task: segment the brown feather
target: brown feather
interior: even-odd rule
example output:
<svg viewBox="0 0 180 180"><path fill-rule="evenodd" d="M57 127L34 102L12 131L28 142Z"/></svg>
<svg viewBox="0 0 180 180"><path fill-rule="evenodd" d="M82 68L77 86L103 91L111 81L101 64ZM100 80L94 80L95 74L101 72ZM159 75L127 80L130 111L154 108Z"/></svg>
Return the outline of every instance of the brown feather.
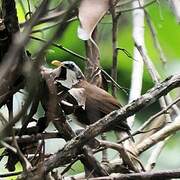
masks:
<svg viewBox="0 0 180 180"><path fill-rule="evenodd" d="M106 115L113 111L118 109L122 107L118 101L112 96L104 90L96 86L91 84L84 80L82 80L77 84L73 87L81 88L80 87L85 89L86 99L85 105L86 109L85 108L86 113L87 117L86 115L87 120L86 124L90 124L95 122ZM80 119L80 117L82 114L82 112L78 115L76 111L76 115L80 116L79 117L78 119Z"/></svg>
<svg viewBox="0 0 180 180"><path fill-rule="evenodd" d="M69 61L65 61L64 63L63 61L63 67L67 69L66 74L66 80L64 81L60 80L59 83L62 83L62 86L65 86L73 89L80 88L84 89L83 94L83 95L76 93L76 97L72 95L77 102L74 106L72 115L74 115L75 119L79 122L84 125L88 125L93 123L104 117L106 115L113 111L121 108L122 107L120 104L114 97L104 90L94 85L89 83L86 81L84 76L79 67L73 62ZM119 119L119 121L115 124L110 125L103 130L105 131L114 130L121 131L125 131L129 132L129 127L127 124L126 119ZM80 99L84 98L85 103L81 104ZM61 75L57 78L61 78Z"/></svg>

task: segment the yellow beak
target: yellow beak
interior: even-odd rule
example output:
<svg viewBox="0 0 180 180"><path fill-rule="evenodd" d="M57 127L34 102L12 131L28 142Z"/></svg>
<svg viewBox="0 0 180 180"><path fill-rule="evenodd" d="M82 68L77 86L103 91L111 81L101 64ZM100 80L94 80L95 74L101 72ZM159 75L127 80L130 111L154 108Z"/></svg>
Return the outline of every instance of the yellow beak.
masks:
<svg viewBox="0 0 180 180"><path fill-rule="evenodd" d="M62 62L57 60L54 60L50 63L53 65L57 67L59 67L63 66L63 63Z"/></svg>

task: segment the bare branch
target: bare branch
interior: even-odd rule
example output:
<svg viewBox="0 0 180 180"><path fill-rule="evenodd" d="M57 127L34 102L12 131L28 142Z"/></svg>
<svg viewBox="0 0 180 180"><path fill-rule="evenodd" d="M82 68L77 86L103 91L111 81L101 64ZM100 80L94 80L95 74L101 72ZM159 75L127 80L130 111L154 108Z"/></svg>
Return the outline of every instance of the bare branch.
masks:
<svg viewBox="0 0 180 180"><path fill-rule="evenodd" d="M70 54L71 54L76 57L82 60L85 60L86 62L87 58L80 55L76 53L71 50L64 47L62 47L64 46L56 43L52 43L51 45L64 51ZM44 43L47 43L47 41L43 39L38 37L30 36L30 38L36 40L40 41Z"/></svg>
<svg viewBox="0 0 180 180"><path fill-rule="evenodd" d="M143 141L138 144L137 147L138 154L140 154L146 150L151 147L158 142L163 140L167 138L167 137L180 130L180 115L175 121L167 125L163 128L149 137L147 138Z"/></svg>
<svg viewBox="0 0 180 180"><path fill-rule="evenodd" d="M180 23L180 2L177 0L169 0L169 2L170 2L174 13L177 19L177 22Z"/></svg>
<svg viewBox="0 0 180 180"><path fill-rule="evenodd" d="M153 172L144 172L140 173L124 174L113 174L107 177L91 178L89 179L92 180L124 180L141 179L145 180L150 179L155 179L162 178L160 179L173 178L179 178L180 176L180 169L175 169L177 170L168 170Z"/></svg>
<svg viewBox="0 0 180 180"><path fill-rule="evenodd" d="M131 159L131 158L128 153L126 149L124 148L122 144L113 143L113 142L104 141L100 141L100 145L103 146L108 147L106 148L111 148L116 150L120 153L121 157L122 158L124 163L128 165L130 169L136 172L140 172L139 171L136 167Z"/></svg>
<svg viewBox="0 0 180 180"><path fill-rule="evenodd" d="M166 94L173 89L180 86L180 75L175 75L168 78L164 81L163 82L158 84L153 88L136 100L130 103L118 110L114 111L107 115L106 116L95 123L86 128L86 130L78 135L78 136L74 138L66 144L64 148L60 150L56 153L49 159L47 159L44 163L43 168L44 166L43 171L45 174L49 172L53 169L71 162L74 158L76 158L79 152L79 148L83 146L85 144L92 138L93 138L102 132L108 126L114 124L120 120L126 119L128 117L148 106L156 101L157 101L157 99ZM22 175L22 179L28 176L31 171L28 173L23 173ZM139 152L141 152L146 148L140 146L139 148ZM177 127L174 128L177 129ZM158 139L161 140L161 138Z"/></svg>

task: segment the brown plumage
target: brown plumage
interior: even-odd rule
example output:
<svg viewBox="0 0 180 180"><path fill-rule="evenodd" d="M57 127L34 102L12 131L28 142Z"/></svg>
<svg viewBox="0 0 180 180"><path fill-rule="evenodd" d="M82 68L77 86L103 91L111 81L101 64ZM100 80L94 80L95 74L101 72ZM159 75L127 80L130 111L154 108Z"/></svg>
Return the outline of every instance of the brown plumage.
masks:
<svg viewBox="0 0 180 180"><path fill-rule="evenodd" d="M81 81L74 86L74 87L79 88L84 88L85 90L85 95L86 99L85 104L85 109L87 121L86 124L91 124L95 122L106 115L115 110L119 109L121 106L116 99L104 90L96 86L91 84L84 80L81 80ZM77 114L76 111L75 114Z"/></svg>
<svg viewBox="0 0 180 180"><path fill-rule="evenodd" d="M98 87L87 82L83 74L78 66L74 63L70 61L66 61L61 63L62 66L61 71L59 75L56 80L59 83L63 86L70 89L68 95L63 99L66 101L74 105L74 108L70 107L71 111L66 105L62 103L62 107L66 114L73 114L73 115L75 119L76 120L83 125L89 125L97 121L101 118L113 111L121 108L122 106L120 104L114 97L104 90ZM130 129L128 125L127 124L125 119L123 120L120 119L118 123L112 127L108 127L105 131L113 130L124 131L128 132L128 135ZM77 90L81 90L83 92L74 94L70 91L73 89L73 92ZM78 100L83 97L84 101L84 103L79 103Z"/></svg>

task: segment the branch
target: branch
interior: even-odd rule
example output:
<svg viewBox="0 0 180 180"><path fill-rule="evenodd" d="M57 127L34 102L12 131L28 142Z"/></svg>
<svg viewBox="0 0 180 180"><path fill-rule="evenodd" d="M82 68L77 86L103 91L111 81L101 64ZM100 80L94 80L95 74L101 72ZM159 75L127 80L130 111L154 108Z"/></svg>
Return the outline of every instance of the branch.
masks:
<svg viewBox="0 0 180 180"><path fill-rule="evenodd" d="M149 124L153 122L153 120L160 116L161 115L165 113L169 113L167 112L171 107L172 109L172 106L180 101L180 98L177 99L167 106L166 109L164 109L152 116L146 121L142 124L142 126L138 128L139 129L135 131L130 135L134 136L142 133L147 133L154 130L159 128L159 127L146 130L144 130ZM123 138L119 141L117 142L120 143L121 143L130 138L132 137L129 136L127 136Z"/></svg>
<svg viewBox="0 0 180 180"><path fill-rule="evenodd" d="M166 113L170 113L167 111L171 108L172 108L173 105L180 101L180 97L174 101L170 104L164 109L163 109L154 115L149 118L136 132L138 131L142 131L144 129L150 124L152 123L152 121L161 115Z"/></svg>
<svg viewBox="0 0 180 180"><path fill-rule="evenodd" d="M111 176L95 178L91 178L88 180L117 180L115 179L122 180L126 180L139 179L143 180L152 179L156 179L161 178L159 179L174 178L179 178L180 176L180 169L176 169L178 170L169 170L153 172L144 172L140 173L124 174L112 174Z"/></svg>
<svg viewBox="0 0 180 180"><path fill-rule="evenodd" d="M79 2L80 4L80 0L78 0L76 1L70 5L66 11L65 12L60 22L59 21L59 25L55 32L49 40L45 43L43 45L40 49L36 54L35 56L37 60L38 59L39 59L46 50L53 42L54 40L59 39L61 38L65 30L69 24L68 20L76 15L76 7L77 9Z"/></svg>
<svg viewBox="0 0 180 180"><path fill-rule="evenodd" d="M18 143L32 143L42 139L50 139L57 138L61 138L61 135L59 133L55 132L50 132L48 133L39 133L35 135L27 135L19 136L15 136L15 140L16 139ZM13 140L12 137L7 137L3 139L3 141L9 144L10 142L11 144Z"/></svg>
<svg viewBox="0 0 180 180"><path fill-rule="evenodd" d="M149 31L150 29L151 36L153 40L153 42L155 49L159 55L161 62L162 60L162 62L164 66L167 62L166 58L160 44L159 39L158 41L156 30L147 11L144 9L145 16L146 22L147 20L147 24L149 27Z"/></svg>
<svg viewBox="0 0 180 180"><path fill-rule="evenodd" d="M90 83L98 86L102 86L102 79L101 72L98 67L100 66L100 54L99 49L97 43L97 26L92 33L92 38L89 40L85 42L86 53L87 59L85 67L85 76Z"/></svg>
<svg viewBox="0 0 180 180"><path fill-rule="evenodd" d="M58 100L57 96L58 92L55 85L53 80L54 80L52 75L47 72L44 71L44 78L45 78L49 93L49 99L47 109L48 110L46 113L50 123L51 120L52 122L56 128L63 136L65 140L69 140L73 138L75 135L74 131L71 128L67 122L65 117L61 109L61 107L58 107ZM85 167L88 171L92 172L93 175L97 176L103 176L107 175L106 171L100 166L99 162L95 159L90 150L86 147L84 147L82 152L82 149L79 149L79 153L83 153L85 156L85 158L80 158L81 162L83 163Z"/></svg>
<svg viewBox="0 0 180 180"><path fill-rule="evenodd" d="M82 60L86 61L88 59L82 56L67 48L66 48L60 44L54 43L51 44L51 45L64 51ZM47 40L37 37L33 36L30 36L30 38L44 43L47 43Z"/></svg>
<svg viewBox="0 0 180 180"><path fill-rule="evenodd" d="M117 81L117 70L118 54L118 49L117 51L118 43L117 39L118 33L118 22L120 14L120 13L116 15L114 3L113 5L113 1L110 1L110 10L112 18L112 66L111 75L114 80ZM115 98L116 92L116 87L113 83L112 85L112 94Z"/></svg>
<svg viewBox="0 0 180 180"><path fill-rule="evenodd" d="M124 13L135 10L145 8L157 2L157 0L153 0L145 4L143 5L145 6L140 6L133 8L129 8L120 10L119 12Z"/></svg>
<svg viewBox="0 0 180 180"><path fill-rule="evenodd" d="M133 67L131 77L131 86L130 91L129 102L133 101L133 100L138 98L141 94L143 78L144 65L143 60L141 56L136 47L134 47L134 52L133 59L137 59L133 61ZM140 45L144 47L144 13L142 9L138 9L133 11L133 37ZM136 116L132 116L127 119L127 121L129 126L132 127L134 123L135 117ZM137 7L138 5L140 6L139 2L138 1L134 1L132 5L134 6L132 7ZM144 1L141 2L144 3Z"/></svg>
<svg viewBox="0 0 180 180"><path fill-rule="evenodd" d="M21 71L22 69L23 63L26 59L24 52L24 48L25 46L29 41L29 35L34 25L43 14L46 9L48 4L48 0L44 0L39 7L33 15L29 24L24 28L23 32L17 32L13 38L11 45L8 50L6 54L3 58L2 65L1 63L0 70L0 96L0 104L4 104L2 103L7 100L9 94L7 94L7 90L13 87L14 82L16 82L18 76L19 78L22 73Z"/></svg>
<svg viewBox="0 0 180 180"><path fill-rule="evenodd" d="M136 172L140 172L138 170L131 159L127 151L128 150L124 148L122 144L119 144L107 141L101 140L100 143L101 146L105 146L107 148L111 148L118 151L120 153L121 157L123 160L124 164L128 165L130 169Z"/></svg>
<svg viewBox="0 0 180 180"><path fill-rule="evenodd" d="M9 173L0 174L0 178L5 178L13 176L16 176L22 173L23 172L7 172Z"/></svg>
<svg viewBox="0 0 180 180"><path fill-rule="evenodd" d="M169 138L169 137L165 139L165 140L158 143L158 147L157 145L151 154L148 160L146 167L145 166L146 171L151 171L155 166L158 158L166 143Z"/></svg>
<svg viewBox="0 0 180 180"><path fill-rule="evenodd" d="M158 142L165 139L166 138L177 131L180 130L180 115L179 118L178 116L174 122L169 124L170 125L167 125L163 128L154 134L147 138L143 141L137 145L137 150L138 154L140 154L151 147Z"/></svg>
<svg viewBox="0 0 180 180"><path fill-rule="evenodd" d="M1 4L2 6L0 9L0 15L1 13L0 22L0 32L1 36L0 39L1 43L0 48L0 62L2 62L2 60L5 54L8 50L9 47L12 42L12 38L15 33L19 31L18 21L16 8L15 5L15 1L13 0L1 0Z"/></svg>
<svg viewBox="0 0 180 180"><path fill-rule="evenodd" d="M169 0L169 1L171 4L173 12L175 15L178 23L180 23L180 1L176 0Z"/></svg>
<svg viewBox="0 0 180 180"><path fill-rule="evenodd" d="M128 117L138 112L144 108L152 104L156 101L162 96L166 94L173 89L180 86L180 74L177 75L171 76L161 83L158 84L148 91L148 92L137 99L118 110L114 111L102 118L100 120L93 124L89 126L81 133L70 141L60 150L52 156L46 160L42 166L40 166L41 171L43 165L43 173L47 174L49 172L55 168L66 164L71 162L72 160L76 158L79 153L79 148L80 148L84 145L92 138L93 138L103 132L107 127L115 124L120 120L126 119ZM21 179L25 179L31 174L32 176L32 171L27 171L29 172L24 172L20 178ZM39 172L37 168L33 173L35 173Z"/></svg>
<svg viewBox="0 0 180 180"><path fill-rule="evenodd" d="M142 46L136 41L135 40L135 45L142 57L145 65L146 65L147 70L148 70L150 75L152 79L155 84L159 83L161 78L160 75L156 69L153 63L149 57L146 51L146 48ZM159 99L160 106L162 109L166 108L167 104L166 101L166 97L164 96ZM172 120L170 115L169 114L165 114L165 120L163 121L164 123L171 122Z"/></svg>

